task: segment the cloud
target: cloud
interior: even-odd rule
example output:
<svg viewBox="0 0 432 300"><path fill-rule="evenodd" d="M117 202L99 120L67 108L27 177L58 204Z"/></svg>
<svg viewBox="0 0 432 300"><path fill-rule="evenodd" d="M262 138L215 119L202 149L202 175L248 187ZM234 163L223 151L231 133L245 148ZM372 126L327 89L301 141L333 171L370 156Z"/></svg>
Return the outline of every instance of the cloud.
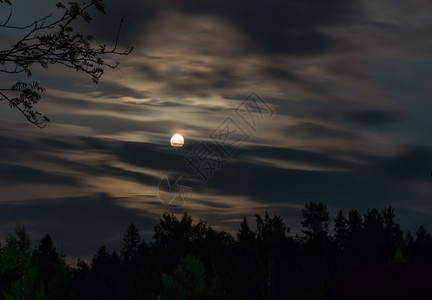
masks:
<svg viewBox="0 0 432 300"><path fill-rule="evenodd" d="M335 128L309 122L304 122L297 125L288 126L286 129L287 134L302 139L323 139L352 140L359 141L363 140L362 135L357 132L345 129Z"/></svg>
<svg viewBox="0 0 432 300"><path fill-rule="evenodd" d="M239 0L220 3L204 3L200 1L193 0L184 2L170 1L157 2L156 6L161 10L175 10L190 15L216 16L236 26L240 31L249 36L250 42L247 46L249 51L256 51L269 54L284 53L301 55L310 54L315 54L326 51L334 47L337 42L319 30L323 26L349 22L353 9L358 8L356 0L349 2L337 0L324 2L318 1L311 1L305 2L300 0L290 1L273 1L269 2L251 1L246 4Z"/></svg>
<svg viewBox="0 0 432 300"><path fill-rule="evenodd" d="M322 153L297 149L283 148L264 146L253 146L242 150L236 155L236 159L247 161L253 163L268 159L272 159L279 163L279 168L283 168L283 162L290 162L303 164L318 167L325 167L339 169L346 169L355 166L352 162L342 160L337 157ZM268 162L266 166L272 166Z"/></svg>
<svg viewBox="0 0 432 300"><path fill-rule="evenodd" d="M285 70L286 69L279 67L268 66L264 67L262 71L266 74L274 78L279 80L290 81L298 81L299 79L297 75L294 72Z"/></svg>
<svg viewBox="0 0 432 300"><path fill-rule="evenodd" d="M101 193L80 197L44 199L33 199L25 201L15 201L11 203L0 203L0 222L3 229L0 233L3 237L8 233L12 233L14 224L21 222L32 235L32 239L40 239L46 232L52 236L57 248L70 257L90 258L103 243L110 249L118 251L121 247L122 234L126 231L128 225L133 222L137 225L146 241L150 240L152 234L149 230L156 222L156 216L147 216L135 210L125 208L118 204L116 199L105 193Z"/></svg>
<svg viewBox="0 0 432 300"><path fill-rule="evenodd" d="M7 203L4 224L15 223L15 219L32 220L32 228L50 216L42 210L53 211L51 224L61 238L62 229L78 244L81 219L87 224L99 206L108 206L100 223L107 228L106 234L97 228L84 237L85 242L102 233L101 241L113 245L131 218L149 217L141 223L149 228L165 208L156 197L155 190L159 179L168 172L194 172L185 165L184 156L201 141L209 141L209 134L253 89L273 106L275 115L259 124L257 132L248 131L251 137L232 159L228 160L206 185L197 184L193 201L184 209L228 231L238 227L238 219L267 210L287 217L292 227L299 224L303 204L309 201L326 202L330 208L364 209L392 204L403 214L403 227L416 223L415 218L420 215L424 221L429 214L431 154L430 141L430 44L426 38L432 20L423 0L406 3L354 1L239 1L122 1L106 0L108 16L96 16L89 30L103 41L113 45L119 19L125 15L119 45L133 44L135 48L131 55L121 58L120 69L106 72L98 85L92 84L88 77L59 68L50 68L44 73L35 72L35 76L48 89L37 108L48 115L54 122L40 132L21 122L0 122L2 147L0 179L8 183L0 186L0 191ZM186 140L185 148L173 150L167 142L174 131L184 131ZM57 214L66 218L65 225L56 230ZM0 113L7 118L18 118L6 109ZM64 214L67 206L76 217L75 221ZM110 226L107 219L116 219L117 209L121 220ZM84 247L77 244L72 253L82 253Z"/></svg>
<svg viewBox="0 0 432 300"><path fill-rule="evenodd" d="M155 189L160 178L168 172L178 172L193 173L186 167L183 157L189 151L175 151L167 146L144 142L129 142L94 136L56 136L49 133L27 139L23 137L9 138L5 151L10 151L9 147L20 145L19 152L23 155L33 146L33 157L49 167L43 171L30 166L35 163L30 160L21 160L19 166L2 163L2 170L12 175L7 186L3 186L4 194L14 183L25 184L37 183L43 186L67 183L72 185L86 182L81 191L87 195L43 198L41 191L28 200L17 200L2 204L1 210L5 215L4 222L10 224L20 219L29 224L31 230L41 235L46 231L67 240L68 245L62 244L71 255L87 255L103 243L117 249L120 234L130 220L137 220L149 228L166 208L157 200ZM325 202L331 208L356 208L361 210L397 203L401 209L407 207L407 199L426 199L427 195L419 192L416 187L425 172L429 175L432 160L429 155L432 151L428 147L409 148L404 152L392 155L378 156L353 151L344 155L348 160L336 153L281 147L246 145L232 159L227 161L206 185L195 184L194 197L185 209L197 217L203 218L225 230L231 231L239 224L228 221L268 210L286 217L289 225L295 229L301 218L301 206L310 201ZM315 124L301 123L303 134L299 134L297 138L304 136L350 140L353 135L349 132ZM288 162L312 166L329 168L326 170L287 167L281 162ZM95 239L95 235L101 238L87 243L86 250L74 243ZM86 226L94 226L83 236L79 236ZM264 159L272 159L278 163L267 163ZM94 220L94 213L102 214ZM398 180L399 184L395 186L393 180ZM106 194L93 195L102 191ZM66 210L71 216L65 216ZM415 223L411 221L405 226ZM116 221L112 222L114 214Z"/></svg>
<svg viewBox="0 0 432 300"><path fill-rule="evenodd" d="M387 178L398 181L398 182L407 184L414 181L423 181L430 182L430 176L432 169L432 147L420 146L411 146L408 147L398 155L381 158L373 165L374 171L380 173Z"/></svg>
<svg viewBox="0 0 432 300"><path fill-rule="evenodd" d="M81 181L77 178L67 176L53 172L49 172L36 169L28 167L4 163L0 165L0 185L4 186L9 185L14 185L22 183L22 182L40 184L51 184L66 185L70 186L79 187L83 185Z"/></svg>
<svg viewBox="0 0 432 300"><path fill-rule="evenodd" d="M391 123L396 123L404 121L403 113L399 112L392 112L376 110L365 110L361 111L355 111L347 113L347 120L361 125L368 126L382 126Z"/></svg>

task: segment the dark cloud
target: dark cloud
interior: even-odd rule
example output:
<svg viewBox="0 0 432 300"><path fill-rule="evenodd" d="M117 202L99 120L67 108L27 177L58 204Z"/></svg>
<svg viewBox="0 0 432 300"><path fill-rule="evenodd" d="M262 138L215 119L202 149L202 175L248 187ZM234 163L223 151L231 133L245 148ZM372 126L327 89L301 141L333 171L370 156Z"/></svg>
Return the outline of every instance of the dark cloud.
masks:
<svg viewBox="0 0 432 300"><path fill-rule="evenodd" d="M116 69L105 69L106 72L102 77L98 84L94 84L89 76L83 73L79 76L74 76L72 80L67 80L62 76L53 76L54 72L48 69L48 72L42 72L37 68L35 72L38 79L48 91L54 89L75 92L73 93L86 94L91 93L91 98L101 98L101 97L114 99L122 97L129 97L139 99L147 98L151 92L147 91L139 91L118 82L112 81L108 83L105 80L106 73L111 73L116 77L122 77L126 75L122 71L120 66Z"/></svg>
<svg viewBox="0 0 432 300"><path fill-rule="evenodd" d="M3 226L20 222L25 224L27 231L36 232L40 237L47 232L53 237L57 247L70 257L90 258L103 243L110 249L120 250L122 236L130 222L134 222L141 231L144 239L150 241L152 231L148 231L157 221L149 217L143 216L141 211L127 209L117 204L119 200L103 193L82 197L45 199L35 199L24 201L18 201L0 204L0 224ZM35 234L32 238L39 238ZM0 232L4 235L8 232Z"/></svg>
<svg viewBox="0 0 432 300"><path fill-rule="evenodd" d="M174 128L186 128L200 132L204 131L202 127L192 125L179 121L168 120L142 121L120 117L101 115L89 115L67 114L60 114L51 116L50 117L54 123L77 125L90 128L100 133L115 133L131 131L137 131L157 133L163 133L165 134ZM145 110L145 108L138 106L138 108ZM133 107L133 104L129 105Z"/></svg>
<svg viewBox="0 0 432 300"><path fill-rule="evenodd" d="M351 130L345 129L334 128L330 127L309 122L304 122L297 125L287 126L285 130L286 134L297 138L308 139L334 139L351 140L360 141L364 139L359 133Z"/></svg>
<svg viewBox="0 0 432 300"><path fill-rule="evenodd" d="M284 1L280 0L268 1L250 1L246 2L238 0L232 1L204 2L195 0L187 1L161 1L157 2L160 9L180 11L189 14L218 16L237 26L238 29L249 36L253 44L248 45L248 51L254 50L269 53L289 53L298 55L315 54L334 48L336 41L319 30L322 26L348 22L353 12L358 12L358 1L349 1L335 0L322 2L318 0L304 1L300 0Z"/></svg>
<svg viewBox="0 0 432 300"><path fill-rule="evenodd" d="M33 151L38 150L37 146L32 145L32 143L23 141L23 140L2 135L0 134L2 149L2 159L8 160L15 159L20 155L21 155L23 150Z"/></svg>
<svg viewBox="0 0 432 300"><path fill-rule="evenodd" d="M333 171L314 171L287 169L249 163L229 161L223 165L221 170L207 184L215 191L219 191L225 195L246 195L263 204L272 205L294 204L301 205L310 201L323 202L332 207L344 207L349 206L364 209L387 204L391 201L397 201L413 195L414 189L408 185L402 185L395 187L383 177L360 172L354 169L341 172Z"/></svg>
<svg viewBox="0 0 432 300"><path fill-rule="evenodd" d="M57 136L55 137L48 134L37 135L37 132L33 132L35 137L26 138L13 132L7 134L15 136L13 137L6 135L8 128L0 125L4 132L0 134L0 138L2 142L2 158L6 160L9 158L14 158L25 157L27 153L31 153L32 157L43 151L52 151L57 152L70 151L83 149L83 145L82 141L86 138L69 135L65 135L61 137ZM15 123L14 126L23 126L23 123Z"/></svg>
<svg viewBox="0 0 432 300"><path fill-rule="evenodd" d="M263 72L268 75L275 79L291 81L298 81L299 79L299 77L293 72L288 71L282 68L276 67L271 67L270 66L263 68Z"/></svg>
<svg viewBox="0 0 432 300"><path fill-rule="evenodd" d="M256 51L269 54L282 53L301 55L307 55L321 53L337 47L342 42L334 40L320 29L325 26L350 22L354 14L358 14L360 10L358 1L331 0L327 1L312 0L308 1L297 0L285 1L281 0L263 1L200 1L196 0L180 1L165 0L161 1L148 1L107 1L106 5L110 22L108 27L107 20L100 16L95 16L94 29L99 37L113 42L117 28L115 20L119 22L123 15L127 18L122 32L121 39L125 44L136 43L142 37L145 45L146 25L157 18L163 12L177 11L187 15L204 15L218 17L235 26L242 32L250 37L251 43L246 46L248 51ZM143 31L143 35L137 35L138 30Z"/></svg>
<svg viewBox="0 0 432 300"><path fill-rule="evenodd" d="M53 110L53 107L59 107L55 110L57 115L68 114L79 111L88 111L99 112L104 111L122 113L133 115L149 116L154 112L150 109L138 109L135 103L121 101L114 99L112 101L105 99L100 99L97 97L91 97L87 95L83 95L82 98L75 98L52 95L48 95L41 100L41 101L38 105L38 109L43 110ZM55 114L47 113L50 119L53 119L53 123L62 123L55 120Z"/></svg>
<svg viewBox="0 0 432 300"><path fill-rule="evenodd" d="M372 127L377 126L381 126L390 123L396 123L404 121L404 114L400 112L396 112L377 110L363 110L361 111L355 111L347 113L347 120L364 126L370 126Z"/></svg>
<svg viewBox="0 0 432 300"><path fill-rule="evenodd" d="M13 185L23 183L49 184L74 186L76 187L83 186L83 184L78 178L62 175L56 172L52 172L44 171L33 168L23 166L19 165L9 164L4 163L0 165L0 185L4 186L9 185Z"/></svg>
<svg viewBox="0 0 432 300"><path fill-rule="evenodd" d="M143 99L148 98L151 92L147 91L137 91L137 90L118 83L110 82L106 85L102 80L98 85L94 86L89 86L81 91L84 93L88 92L92 92L92 93L96 92L96 98L100 98L102 97L115 99L125 97L129 97L137 99ZM117 69L112 72L117 72L119 76L124 76Z"/></svg>
<svg viewBox="0 0 432 300"><path fill-rule="evenodd" d="M337 157L315 152L296 149L284 148L280 148L264 146L255 146L253 147L243 148L235 158L243 159L243 158L253 163L255 157L266 159L266 158L289 162L304 163L313 166L317 167L340 168L350 168L354 165L352 163L346 162L339 159Z"/></svg>
<svg viewBox="0 0 432 300"><path fill-rule="evenodd" d="M147 81L156 81L163 82L166 87L163 91L167 94L173 94L177 96L181 96L184 93L203 96L204 97L209 95L211 91L215 92L221 90L231 89L237 87L242 82L242 78L236 74L236 70L229 66L224 67L222 66L212 65L210 71L190 71L182 70L171 65L169 70L159 70L157 64L138 63L133 67L137 72L137 74Z"/></svg>
<svg viewBox="0 0 432 300"><path fill-rule="evenodd" d="M113 162L122 162L134 166L169 172L174 171L186 170L186 165L183 158L193 147L194 143L190 144L187 148L176 149L171 147L167 142L166 146L142 142L130 142L91 137L83 137L76 142L83 153L97 153L111 156ZM39 158L50 163L54 163L72 170L81 172L90 175L104 175L131 180L139 183L152 185L156 186L160 178L156 178L143 173L123 169L119 167L111 166L110 161L106 161L106 156L86 162L71 160L54 156L39 154ZM50 149L57 152L60 149Z"/></svg>
<svg viewBox="0 0 432 300"><path fill-rule="evenodd" d="M228 203L218 202L212 201L208 201L197 199L196 198L195 202L202 204L212 209L229 209L233 207Z"/></svg>
<svg viewBox="0 0 432 300"><path fill-rule="evenodd" d="M145 173L128 170L118 167L113 166L106 162L102 160L98 161L93 161L85 163L51 156L41 156L42 159L47 162L53 163L68 169L70 171L77 171L83 174L87 175L100 176L102 175L125 180L139 183L143 185L147 185L156 186L160 178L156 178ZM25 178L21 179L25 181Z"/></svg>
<svg viewBox="0 0 432 300"><path fill-rule="evenodd" d="M144 25L153 20L159 16L159 11L151 2L153 1L143 1L129 0L125 1L109 0L105 0L106 15L95 12L92 14L93 20L91 24L90 32L94 35L99 43L105 42L114 45L121 19L124 19L120 33L119 42L120 47L124 46L125 47L132 46L137 43L137 38L141 38L142 36L136 33L142 32ZM86 28L89 30L87 25Z"/></svg>
<svg viewBox="0 0 432 300"><path fill-rule="evenodd" d="M156 186L160 179L144 173L124 169L120 167L113 166L110 162L124 162L135 166L139 166L157 170L171 171L185 168L183 157L187 150L175 150L167 144L166 147L151 143L129 142L124 142L107 139L91 137L69 138L65 136L63 140L44 137L30 141L0 136L6 142L3 146L4 159L14 160L18 163L27 151L31 151L33 159L37 159L41 164L56 165L70 172L78 172L82 174L96 176L102 175L131 181L152 186ZM87 177L81 175L64 175L58 174L54 171L48 172L25 166L2 163L0 167L0 185L10 185L22 183L60 184L74 186L84 186L83 180ZM98 154L112 156L112 161L107 161L107 157L103 156L89 160L74 160L49 154L50 153L66 153L70 151Z"/></svg>
<svg viewBox="0 0 432 300"><path fill-rule="evenodd" d="M325 65L325 70L333 75L335 75L341 78L346 78L344 79L350 78L354 80L357 80L361 82L365 82L371 79L372 75L370 71L368 62L361 58L356 59L352 59L352 55L347 58L345 57L340 58Z"/></svg>
<svg viewBox="0 0 432 300"><path fill-rule="evenodd" d="M148 143L124 142L120 142L116 148L117 149L112 149L112 154L117 156L119 160L134 165L158 170L169 171L180 171L186 168L183 158L187 153L188 149L182 148L181 150L173 148L170 146L162 147Z"/></svg>
<svg viewBox="0 0 432 300"><path fill-rule="evenodd" d="M432 168L432 148L423 146L411 146L400 154L396 156L387 157L376 159L375 163L372 164L373 168L373 171L379 173L388 178L397 180L401 183L409 183L413 181L430 181L430 175Z"/></svg>
<svg viewBox="0 0 432 300"><path fill-rule="evenodd" d="M88 127L93 129L101 133L113 133L125 131L131 131L142 130L145 128L142 122L131 119L117 117L98 115L81 115L67 114L58 115L50 116L53 122L64 124L70 124Z"/></svg>

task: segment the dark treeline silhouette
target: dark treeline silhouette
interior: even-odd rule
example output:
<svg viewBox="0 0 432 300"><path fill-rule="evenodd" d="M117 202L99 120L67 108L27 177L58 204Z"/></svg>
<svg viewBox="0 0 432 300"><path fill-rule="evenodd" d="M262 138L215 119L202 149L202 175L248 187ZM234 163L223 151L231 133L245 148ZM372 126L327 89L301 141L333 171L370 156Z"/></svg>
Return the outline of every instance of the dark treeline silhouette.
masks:
<svg viewBox="0 0 432 300"><path fill-rule="evenodd" d="M381 210L372 209L363 214L355 210L349 211L346 216L340 210L332 223L325 204L311 202L304 206L301 234L292 235L280 216L271 216L266 212L264 216L256 215L256 225L252 230L245 217L235 238L226 232L214 230L203 221L195 223L186 212L179 220L175 215L165 213L154 228L153 242L147 243L142 240L138 228L131 223L123 237L121 252L111 252L102 245L89 263L81 259L73 266L67 264L65 256L57 251L49 235L45 235L35 249L31 248L30 238L22 225L18 225L15 233L7 236L0 252L0 299L372 299L376 297L383 299L418 299L432 297L424 287L432 282L432 235L421 225L413 236L410 232L404 233L396 222L393 207L387 207Z"/></svg>

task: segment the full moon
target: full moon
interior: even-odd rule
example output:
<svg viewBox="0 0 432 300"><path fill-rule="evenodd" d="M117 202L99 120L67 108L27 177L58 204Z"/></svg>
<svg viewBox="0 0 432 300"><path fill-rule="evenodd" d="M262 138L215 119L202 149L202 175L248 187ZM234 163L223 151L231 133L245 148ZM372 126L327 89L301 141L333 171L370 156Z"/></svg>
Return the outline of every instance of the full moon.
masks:
<svg viewBox="0 0 432 300"><path fill-rule="evenodd" d="M170 142L171 146L176 148L180 148L181 147L184 145L184 138L179 134L174 134L171 139Z"/></svg>

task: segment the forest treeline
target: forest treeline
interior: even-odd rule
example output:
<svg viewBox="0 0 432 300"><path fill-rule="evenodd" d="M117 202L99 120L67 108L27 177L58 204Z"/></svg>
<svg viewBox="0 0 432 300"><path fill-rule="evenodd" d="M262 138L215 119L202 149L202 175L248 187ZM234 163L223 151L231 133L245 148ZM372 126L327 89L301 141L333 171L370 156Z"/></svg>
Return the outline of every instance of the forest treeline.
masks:
<svg viewBox="0 0 432 300"><path fill-rule="evenodd" d="M194 223L190 215L185 214L180 218L166 212L154 228L153 240L149 243L142 241L139 231L134 224L130 224L123 237L121 252L111 251L102 245L89 263L81 259L73 266L67 264L65 255L56 250L49 235L44 236L37 247L32 249L29 236L22 225L18 225L14 234L8 234L0 251L0 299L205 299L327 299L336 280L342 272L356 265L388 263L397 264L432 261L432 235L421 225L413 236L410 232L404 233L396 222L393 208L372 209L363 214L354 209L345 215L340 211L332 221L325 204L310 202L304 206L301 234L292 234L280 216L271 216L266 212L264 216L256 215L255 224L252 228L244 218L235 237L225 232L212 229L204 220Z"/></svg>

